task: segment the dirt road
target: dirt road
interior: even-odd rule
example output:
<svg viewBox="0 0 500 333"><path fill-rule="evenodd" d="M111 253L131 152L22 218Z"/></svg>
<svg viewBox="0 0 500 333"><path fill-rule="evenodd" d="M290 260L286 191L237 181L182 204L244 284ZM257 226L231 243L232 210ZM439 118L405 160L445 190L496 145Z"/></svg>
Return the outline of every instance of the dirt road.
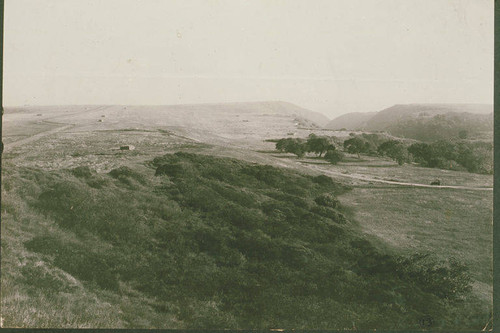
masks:
<svg viewBox="0 0 500 333"><path fill-rule="evenodd" d="M454 185L432 185L415 183L411 183L378 179L363 175L351 174L347 174L336 171L326 170L323 168L312 165L308 165L309 168L314 169L323 173L329 175L337 177L342 177L365 181L368 182L374 182L388 184L404 186L415 187L430 188L437 189L451 189L472 190L487 191L491 191L494 189L491 187L474 187Z"/></svg>

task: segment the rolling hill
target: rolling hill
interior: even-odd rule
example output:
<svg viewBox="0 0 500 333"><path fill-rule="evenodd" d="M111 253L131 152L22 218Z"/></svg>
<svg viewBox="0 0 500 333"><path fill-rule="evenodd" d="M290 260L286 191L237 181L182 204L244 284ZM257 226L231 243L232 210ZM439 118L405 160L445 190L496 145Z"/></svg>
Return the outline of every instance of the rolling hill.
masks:
<svg viewBox="0 0 500 333"><path fill-rule="evenodd" d="M378 112L354 112L345 114L344 114L334 119L327 124L327 128L337 130L344 129L348 129L352 130L365 128L369 120L375 116Z"/></svg>
<svg viewBox="0 0 500 333"><path fill-rule="evenodd" d="M329 123L326 128L335 129L345 128L352 130L385 131L393 135L425 141L458 138L461 131L464 137L482 138L485 132L493 132L493 106L485 104L409 104L407 105L396 105L375 113L352 113L340 116Z"/></svg>
<svg viewBox="0 0 500 333"><path fill-rule="evenodd" d="M88 167L47 171L30 168L9 168L4 175L2 262L3 317L8 327L27 327L26 309L36 309L33 327L71 327L76 322L81 327L219 329L278 328L385 328L460 327L471 322L465 313L481 318L481 314L464 308L462 304L475 304L466 267L459 262L422 255L398 255L382 246L363 233L336 198L350 189L326 176L312 176L281 168L200 154L178 152L158 156L144 166L123 165L106 173L98 173ZM463 322L455 321L454 311L462 311Z"/></svg>

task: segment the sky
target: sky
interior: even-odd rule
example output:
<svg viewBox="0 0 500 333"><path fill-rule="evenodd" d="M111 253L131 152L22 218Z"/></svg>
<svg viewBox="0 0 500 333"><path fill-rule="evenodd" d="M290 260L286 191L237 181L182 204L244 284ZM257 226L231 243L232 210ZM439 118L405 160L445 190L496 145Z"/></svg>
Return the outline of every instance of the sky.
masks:
<svg viewBox="0 0 500 333"><path fill-rule="evenodd" d="M4 57L4 106L101 104L142 105L160 105L281 100L323 113L331 118L344 113L377 111L395 104L420 103L493 103L494 0L84 0L5 0Z"/></svg>

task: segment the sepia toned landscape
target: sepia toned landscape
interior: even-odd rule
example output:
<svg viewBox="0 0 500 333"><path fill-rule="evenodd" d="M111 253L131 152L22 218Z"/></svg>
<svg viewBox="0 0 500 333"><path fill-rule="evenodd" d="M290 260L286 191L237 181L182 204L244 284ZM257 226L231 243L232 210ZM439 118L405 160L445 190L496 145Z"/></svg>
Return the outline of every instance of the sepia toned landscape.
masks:
<svg viewBox="0 0 500 333"><path fill-rule="evenodd" d="M498 324L493 314L494 80L494 2L490 0L85 0L0 0L2 78L0 272L0 327L25 331L43 329L217 330L298 331L489 332Z"/></svg>
<svg viewBox="0 0 500 333"><path fill-rule="evenodd" d="M4 327L268 329L489 329L492 309L492 105L427 104L399 105L368 115L353 114L332 119L287 102L265 102L146 106L57 106L6 108L3 116L2 197L1 318Z"/></svg>

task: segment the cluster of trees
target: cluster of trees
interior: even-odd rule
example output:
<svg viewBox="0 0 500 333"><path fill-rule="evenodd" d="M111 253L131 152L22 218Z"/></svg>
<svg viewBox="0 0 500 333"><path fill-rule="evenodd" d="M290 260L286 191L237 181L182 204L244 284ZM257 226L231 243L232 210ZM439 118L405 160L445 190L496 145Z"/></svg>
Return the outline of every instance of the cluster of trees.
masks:
<svg viewBox="0 0 500 333"><path fill-rule="evenodd" d="M364 133L359 136L351 133L350 137L343 142L343 151L352 154L356 154L360 159L360 154L372 156L387 156L401 165L405 163L415 162L427 167L467 171L474 173L483 173L488 174L493 172L493 146L492 142L459 140L439 140L432 143L419 142L410 145L402 141L389 138L385 135ZM307 152L316 153L320 158L324 154L324 159L334 164L341 162L344 156L343 152L336 148L337 138L333 137L319 136L312 134L306 139L294 138L284 138L277 141L276 149L282 152L292 153L302 158ZM463 137L467 133L461 133Z"/></svg>
<svg viewBox="0 0 500 333"><path fill-rule="evenodd" d="M415 162L426 167L466 171L474 173L483 173L488 174L493 172L493 144L490 142L458 140L439 140L432 143L426 143L420 142L409 145L404 143L400 140L388 139L383 140L383 137L375 134L368 135L364 134L359 136L353 136L344 142L344 151L357 155L362 154L383 156L387 156L395 161L400 165L411 162Z"/></svg>
<svg viewBox="0 0 500 333"><path fill-rule="evenodd" d="M409 157L407 149L405 145L401 141L395 140L387 140L380 144L374 142L366 139L366 137L360 136L355 136L351 138L344 141L344 150L352 154L357 154L359 159L361 153L374 156L387 156L391 158L401 165L409 161Z"/></svg>
<svg viewBox="0 0 500 333"><path fill-rule="evenodd" d="M372 156L377 156L378 154L377 147L388 140L386 135L373 134L363 133L360 135L355 135L354 133L350 133L350 139L345 140L343 144L344 150L350 153L359 155L361 153Z"/></svg>
<svg viewBox="0 0 500 333"><path fill-rule="evenodd" d="M400 165L411 162L416 162L426 167L467 171L475 173L493 173L493 146L492 142L459 140L439 140L432 143L426 143L420 142L409 145L399 140L389 139L381 135L365 133L361 135L356 135L352 134L350 138L344 141L343 146L345 151L352 154L357 154L359 159L360 154L364 154L374 156L388 156ZM465 138L468 133L464 132L459 134Z"/></svg>
<svg viewBox="0 0 500 333"><path fill-rule="evenodd" d="M396 161L400 166L407 162L411 161L407 148L401 141L395 140L388 140L380 145L377 149L379 155L383 156L387 156Z"/></svg>
<svg viewBox="0 0 500 333"><path fill-rule="evenodd" d="M343 156L342 152L338 151L334 143L335 139L334 137L318 136L311 133L307 139L295 138L282 138L276 142L276 149L281 152L293 153L299 157L303 157L308 152L317 154L320 158L325 152L324 158L330 162L335 164L342 160Z"/></svg>
<svg viewBox="0 0 500 333"><path fill-rule="evenodd" d="M472 114L462 113L460 114L450 113L436 115L432 117L420 117L398 122L391 125L386 130L393 135L400 137L412 138L421 141L428 142L432 142L440 140L449 140L473 138L480 137L483 132L491 132L493 127L493 119L492 114Z"/></svg>
<svg viewBox="0 0 500 333"><path fill-rule="evenodd" d="M408 151L416 162L424 166L428 167L445 169L464 170L475 173L484 173L489 174L493 172L493 144L490 142L485 142L479 141L475 142L461 141L451 141L442 140L432 143L415 143L408 147Z"/></svg>

